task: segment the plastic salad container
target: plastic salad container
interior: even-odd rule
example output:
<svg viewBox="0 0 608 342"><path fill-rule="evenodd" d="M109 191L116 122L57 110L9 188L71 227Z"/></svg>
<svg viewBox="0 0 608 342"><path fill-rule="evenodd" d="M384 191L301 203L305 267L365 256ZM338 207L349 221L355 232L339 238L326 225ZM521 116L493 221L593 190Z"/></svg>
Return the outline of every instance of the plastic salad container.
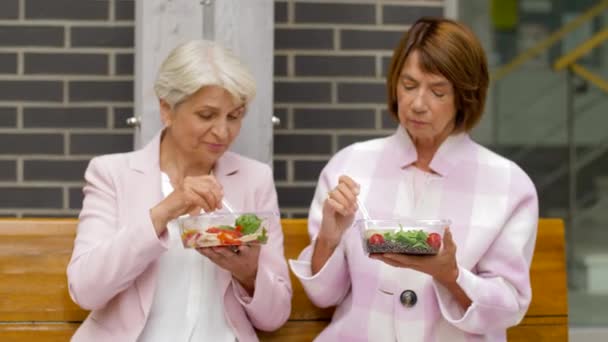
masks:
<svg viewBox="0 0 608 342"><path fill-rule="evenodd" d="M182 243L185 248L213 247L214 246L236 246L249 243L266 243L267 239L267 228L273 220L279 220L279 214L247 212L238 213L212 212L194 216L184 216L179 218L178 221Z"/></svg>
<svg viewBox="0 0 608 342"><path fill-rule="evenodd" d="M442 219L416 219L403 218L399 219L367 220L359 220L355 222L355 226L360 230L364 251L367 253L396 253L418 255L434 255L438 253L442 243L444 229L450 225L450 221Z"/></svg>

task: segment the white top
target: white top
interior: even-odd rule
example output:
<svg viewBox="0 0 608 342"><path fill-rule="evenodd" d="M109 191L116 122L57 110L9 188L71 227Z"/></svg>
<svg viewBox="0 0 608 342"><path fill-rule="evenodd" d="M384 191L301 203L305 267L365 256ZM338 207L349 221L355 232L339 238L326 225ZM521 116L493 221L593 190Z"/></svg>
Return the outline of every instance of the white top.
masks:
<svg viewBox="0 0 608 342"><path fill-rule="evenodd" d="M215 274L217 266L208 259L193 249L185 249L182 244L176 220L171 220L167 226L169 237L169 247L166 253L159 259L159 275L153 302L146 324L137 341L142 342L170 342L195 341L234 342L236 339L233 331L226 319L223 303L223 294L217 285ZM161 173L162 191L165 198L174 190L166 173Z"/></svg>

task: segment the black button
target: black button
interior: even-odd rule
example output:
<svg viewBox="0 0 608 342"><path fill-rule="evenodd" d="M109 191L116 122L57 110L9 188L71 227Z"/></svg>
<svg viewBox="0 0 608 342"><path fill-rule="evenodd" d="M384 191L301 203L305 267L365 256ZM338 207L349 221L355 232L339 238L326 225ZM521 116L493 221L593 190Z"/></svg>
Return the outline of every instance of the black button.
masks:
<svg viewBox="0 0 608 342"><path fill-rule="evenodd" d="M406 307L412 307L416 304L417 300L417 296L415 292L411 290L406 290L401 293L400 298L401 303Z"/></svg>

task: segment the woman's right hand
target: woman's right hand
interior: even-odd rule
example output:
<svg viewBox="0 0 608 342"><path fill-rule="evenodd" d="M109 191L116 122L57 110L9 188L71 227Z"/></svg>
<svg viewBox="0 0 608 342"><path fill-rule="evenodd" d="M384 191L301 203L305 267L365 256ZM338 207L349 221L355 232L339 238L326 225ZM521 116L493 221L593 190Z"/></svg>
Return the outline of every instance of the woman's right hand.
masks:
<svg viewBox="0 0 608 342"><path fill-rule="evenodd" d="M350 227L354 219L355 214L358 209L357 198L360 188L358 184L348 176L342 175L339 179L338 185L333 190L329 191L323 205L323 216L320 230L318 238L324 242L330 245L336 246L340 241L346 229Z"/></svg>
<svg viewBox="0 0 608 342"><path fill-rule="evenodd" d="M346 175L342 175L339 179L338 185L328 193L323 205L322 220L320 230L317 237L311 260L311 271L313 275L319 272L329 259L340 242L344 233L351 225L354 219L354 215L358 208L357 201L357 197L359 193L359 185Z"/></svg>
<svg viewBox="0 0 608 342"><path fill-rule="evenodd" d="M221 186L214 176L210 175L203 176L185 177L182 182L174 185L174 191L149 211L151 218L158 236L160 236L165 230L168 222L184 214L198 215L202 209L206 212L211 212L222 207L221 203L223 196L223 190Z"/></svg>

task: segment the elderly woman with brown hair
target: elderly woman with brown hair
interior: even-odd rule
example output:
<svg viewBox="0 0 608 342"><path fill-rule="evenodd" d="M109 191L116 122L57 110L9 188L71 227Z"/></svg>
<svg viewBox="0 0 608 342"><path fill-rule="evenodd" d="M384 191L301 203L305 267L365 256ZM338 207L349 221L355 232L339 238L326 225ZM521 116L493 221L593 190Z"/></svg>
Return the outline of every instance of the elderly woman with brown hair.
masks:
<svg viewBox="0 0 608 342"><path fill-rule="evenodd" d="M462 24L446 19L423 18L414 24L395 49L387 79L389 112L400 124L393 136L354 144L337 153L322 170L309 215L309 231L312 242L291 265L311 300L320 307L337 306L331 324L318 336L317 341L467 341L476 340L505 341L507 328L517 324L524 316L531 299L529 269L535 243L538 214L537 193L529 178L517 165L474 142L468 134L482 116L489 80L486 58L478 39ZM350 226L359 214L358 201L366 207L372 218L381 219L402 217L450 219L451 224L443 233L441 247L436 255L426 256L389 253L365 255L359 231Z"/></svg>

